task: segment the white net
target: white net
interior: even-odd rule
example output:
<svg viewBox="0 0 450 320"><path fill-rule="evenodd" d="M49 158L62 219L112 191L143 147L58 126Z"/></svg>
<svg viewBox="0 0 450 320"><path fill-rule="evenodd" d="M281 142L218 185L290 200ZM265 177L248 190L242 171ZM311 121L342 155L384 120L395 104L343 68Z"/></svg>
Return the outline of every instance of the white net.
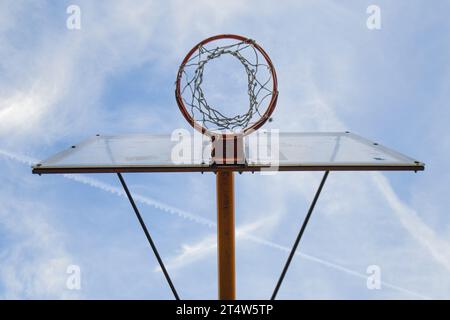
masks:
<svg viewBox="0 0 450 320"><path fill-rule="evenodd" d="M222 131L241 132L260 119L269 106L272 95L276 94L273 90L273 81L271 68L256 47L254 40L246 41L232 41L232 44L228 38L228 43L218 47L218 40L201 46L192 55L185 65L181 65L179 74L180 88L180 94L186 109L194 120L210 131ZM218 106L208 102L203 86L205 85L205 68L210 61L227 55L236 59L244 67L247 77L247 84L246 93L248 96L248 106L244 112L239 112L238 114L230 115ZM233 95L233 91L221 94L229 95ZM230 70L227 72L234 72Z"/></svg>

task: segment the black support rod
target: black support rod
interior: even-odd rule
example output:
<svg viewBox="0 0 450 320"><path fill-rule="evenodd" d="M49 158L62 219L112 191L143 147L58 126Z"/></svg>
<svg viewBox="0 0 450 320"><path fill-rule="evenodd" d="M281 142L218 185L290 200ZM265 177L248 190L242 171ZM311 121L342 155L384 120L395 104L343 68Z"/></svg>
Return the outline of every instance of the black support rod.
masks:
<svg viewBox="0 0 450 320"><path fill-rule="evenodd" d="M295 241L285 265L279 279L272 295L271 300L275 300L277 294L281 285L286 274L292 259L294 255L299 244L308 222L313 211L320 194L330 171L326 171L324 174L318 189L317 190L308 212L304 220L300 230Z"/></svg>
<svg viewBox="0 0 450 320"><path fill-rule="evenodd" d="M163 272L166 279L174 295L176 300L180 300L180 299L176 290L165 267L163 262L153 241L147 228L144 221L141 216L133 198L121 174L122 173L117 173L117 174L125 192L132 206L142 228L153 251Z"/></svg>

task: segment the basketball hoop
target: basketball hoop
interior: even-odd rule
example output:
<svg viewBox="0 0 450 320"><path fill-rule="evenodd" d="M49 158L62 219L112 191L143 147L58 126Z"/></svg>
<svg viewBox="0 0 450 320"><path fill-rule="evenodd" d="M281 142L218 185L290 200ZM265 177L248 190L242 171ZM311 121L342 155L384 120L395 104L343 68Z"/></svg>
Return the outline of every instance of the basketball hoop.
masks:
<svg viewBox="0 0 450 320"><path fill-rule="evenodd" d="M260 128L270 117L276 106L278 94L276 71L267 53L253 40L242 36L229 34L222 34L205 39L192 48L181 63L177 74L175 96L180 110L187 121L197 130L211 138L213 145L213 161L224 163L241 163L245 162L243 150L238 149L243 145L242 140L244 136ZM234 57L244 66L248 81L247 91L248 97L248 106L245 112L229 116L225 115L225 113L209 103L202 87L204 83L204 69L208 62L226 55ZM234 151L234 154L225 156L226 151ZM218 158L217 154L225 154Z"/></svg>
<svg viewBox="0 0 450 320"><path fill-rule="evenodd" d="M241 132L245 135L261 127L270 117L276 106L278 94L276 71L267 53L253 40L242 36L229 34L222 34L205 39L192 48L181 63L177 74L175 95L177 103L184 117L191 125L202 133L210 136L227 131L231 133ZM230 55L238 59L245 68L248 78L248 87L249 103L248 112L228 117L207 102L202 89L204 67L209 61L219 58L224 55ZM258 71L263 68L267 70L270 77L266 79L258 79ZM250 52L255 60L250 61ZM264 104L270 96L270 102Z"/></svg>

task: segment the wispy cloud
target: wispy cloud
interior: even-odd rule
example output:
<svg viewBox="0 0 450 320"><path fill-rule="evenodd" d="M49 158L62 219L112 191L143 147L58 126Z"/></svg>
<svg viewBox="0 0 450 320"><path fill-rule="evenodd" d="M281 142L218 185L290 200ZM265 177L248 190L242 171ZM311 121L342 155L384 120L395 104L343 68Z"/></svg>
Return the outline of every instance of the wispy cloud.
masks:
<svg viewBox="0 0 450 320"><path fill-rule="evenodd" d="M450 243L438 237L434 231L421 220L416 211L400 200L393 190L387 179L382 175L378 173L374 173L372 177L379 191L392 209L402 225L417 242L426 248L432 257L449 271L450 271Z"/></svg>
<svg viewBox="0 0 450 320"><path fill-rule="evenodd" d="M66 238L61 230L61 226L51 219L50 209L44 204L38 204L17 193L11 187L3 186L0 193L0 230L3 238L0 247L0 282L3 289L0 293L1 299L68 299L81 298L82 294L78 291L69 291L66 286L67 276L66 269L69 265L74 263L74 257L66 248ZM15 157L15 159L27 164L32 161L30 157ZM10 201L13 197L14 201Z"/></svg>
<svg viewBox="0 0 450 320"><path fill-rule="evenodd" d="M193 263L210 255L215 253L217 246L217 236L216 233L208 235L194 244L185 244L181 245L181 253L169 258L166 262L167 267L172 270L184 267L189 264ZM236 238L246 238L251 237L249 233L250 233L270 222L274 218L268 217L269 218L264 218L257 221L239 226L236 229ZM160 267L156 267L155 271L161 271Z"/></svg>
<svg viewBox="0 0 450 320"><path fill-rule="evenodd" d="M68 290L66 286L67 276L66 270L69 265L74 263L74 257L64 248L64 237L44 213L46 209L41 206L37 212L36 205L27 201L22 200L13 207L3 207L0 211L0 228L14 239L14 243L0 247L0 281L4 289L0 295L1 299L79 299L83 295L78 291ZM3 193L2 198L9 195Z"/></svg>

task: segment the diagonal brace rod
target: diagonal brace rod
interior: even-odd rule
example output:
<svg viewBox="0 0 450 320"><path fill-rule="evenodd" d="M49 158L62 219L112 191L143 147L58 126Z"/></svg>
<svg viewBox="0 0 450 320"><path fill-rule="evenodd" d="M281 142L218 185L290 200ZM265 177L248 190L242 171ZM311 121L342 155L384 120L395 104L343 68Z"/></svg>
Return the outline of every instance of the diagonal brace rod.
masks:
<svg viewBox="0 0 450 320"><path fill-rule="evenodd" d="M292 259L299 244L303 234L305 230L311 215L315 207L317 201L330 171L326 171L323 176L323 177L312 202L295 241L288 258L279 279L272 295L271 300L275 300L277 294L281 285L286 274Z"/></svg>
<svg viewBox="0 0 450 320"><path fill-rule="evenodd" d="M141 216L133 198L121 174L122 173L117 173L117 174L125 192L132 206L142 228L153 251L163 272L166 279L174 295L176 300L180 300L180 299L176 290L166 269L162 260L154 243L146 226L144 221Z"/></svg>

